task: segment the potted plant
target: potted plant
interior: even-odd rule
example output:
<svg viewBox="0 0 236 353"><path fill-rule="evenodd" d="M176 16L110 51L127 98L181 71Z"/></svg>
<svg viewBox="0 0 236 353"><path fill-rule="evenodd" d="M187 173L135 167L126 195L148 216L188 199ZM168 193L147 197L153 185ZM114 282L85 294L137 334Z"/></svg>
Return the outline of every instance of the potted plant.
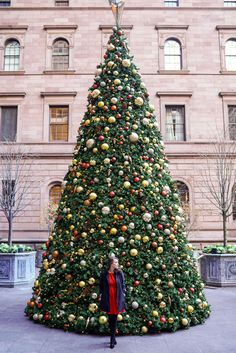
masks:
<svg viewBox="0 0 236 353"><path fill-rule="evenodd" d="M217 208L222 218L223 232L223 244L215 244L204 248L203 251L204 256L201 259L201 275L206 284L216 286L236 286L236 245L227 245L227 220L232 216L233 210L233 206L236 190L236 175L234 165L234 158L236 151L236 146L235 141L227 141L224 134L223 138L219 135L216 141L211 144L212 149L207 155L203 156L203 169L202 174L203 186L206 191L204 194L207 199Z"/></svg>
<svg viewBox="0 0 236 353"><path fill-rule="evenodd" d="M9 245L5 243L0 243L0 287L13 287L17 285L26 284L32 281L35 277L35 253L30 246L20 245L22 244L14 245Z"/></svg>
<svg viewBox="0 0 236 353"><path fill-rule="evenodd" d="M12 245L13 222L16 217L22 215L27 206L31 204L32 200L29 196L31 193L34 182L32 180L32 167L33 163L31 155L25 152L22 146L14 142L5 141L1 144L0 163L1 188L0 193L0 210L5 216L8 223L8 235L7 244L1 242L0 251L0 287L3 286L13 287L16 285L29 283L35 278L35 252L29 247L22 245Z"/></svg>

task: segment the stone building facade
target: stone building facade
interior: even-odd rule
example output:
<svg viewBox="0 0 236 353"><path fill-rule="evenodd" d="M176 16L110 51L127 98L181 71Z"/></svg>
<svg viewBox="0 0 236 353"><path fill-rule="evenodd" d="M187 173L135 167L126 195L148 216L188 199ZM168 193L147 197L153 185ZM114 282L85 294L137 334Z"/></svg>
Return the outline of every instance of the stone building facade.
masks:
<svg viewBox="0 0 236 353"><path fill-rule="evenodd" d="M33 201L24 214L16 219L14 225L14 241L36 242L45 240L48 235L45 211L50 199L56 201L59 195L61 183L71 161L73 149L76 141L77 129L85 111L88 88L92 84L96 66L101 60L114 22L108 2L104 0L72 0L66 1L44 0L13 0L0 2L0 135L1 141L6 136L27 147L29 151L37 156L32 168L32 180L37 181L31 194ZM177 180L184 190L183 199L189 202L191 229L189 237L190 241L197 244L219 242L222 238L222 223L216 208L211 205L201 187L201 173L204 163L200 156L207 151L217 131L227 130L227 139L231 144L236 138L236 29L236 1L212 0L181 0L177 1L153 0L127 0L123 18L123 27L127 34L132 54L150 94L150 100L155 106L173 177ZM236 221L233 215L228 221L229 241L236 241ZM0 237L7 239L7 224L2 213L0 219ZM4 146L0 145L3 152Z"/></svg>

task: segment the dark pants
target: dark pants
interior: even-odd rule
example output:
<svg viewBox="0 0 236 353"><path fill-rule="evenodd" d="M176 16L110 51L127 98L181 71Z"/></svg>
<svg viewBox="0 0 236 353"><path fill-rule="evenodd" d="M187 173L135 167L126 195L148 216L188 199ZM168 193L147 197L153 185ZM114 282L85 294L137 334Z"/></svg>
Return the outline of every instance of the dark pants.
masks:
<svg viewBox="0 0 236 353"><path fill-rule="evenodd" d="M107 315L109 316L109 326L112 340L113 339L115 339L115 336L117 324L117 315L113 314L111 314Z"/></svg>

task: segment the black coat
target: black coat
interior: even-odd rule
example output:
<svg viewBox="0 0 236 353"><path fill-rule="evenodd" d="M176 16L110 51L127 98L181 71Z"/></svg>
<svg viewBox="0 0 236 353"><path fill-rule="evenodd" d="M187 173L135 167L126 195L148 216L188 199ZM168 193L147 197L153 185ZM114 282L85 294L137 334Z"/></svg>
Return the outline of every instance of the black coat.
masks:
<svg viewBox="0 0 236 353"><path fill-rule="evenodd" d="M110 311L109 298L109 293L108 270L101 271L99 286L101 297L100 305L100 309L103 311L108 312ZM125 297L126 289L125 281L123 272L119 270L115 270L114 273L116 281L117 303L118 312L126 309Z"/></svg>

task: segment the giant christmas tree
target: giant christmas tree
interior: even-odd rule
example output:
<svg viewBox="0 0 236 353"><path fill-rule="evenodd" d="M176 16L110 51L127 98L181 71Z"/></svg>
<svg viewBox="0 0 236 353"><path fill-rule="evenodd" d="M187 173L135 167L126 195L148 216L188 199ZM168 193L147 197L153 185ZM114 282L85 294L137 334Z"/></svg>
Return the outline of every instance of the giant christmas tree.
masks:
<svg viewBox="0 0 236 353"><path fill-rule="evenodd" d="M94 83L89 91L87 110L79 128L77 141L72 162L64 179L64 187L52 233L49 238L40 273L34 284L32 297L28 302L24 312L34 321L50 326L83 333L109 333L107 315L99 310L99 277L109 255L115 254L118 258L126 278L127 293L126 298L128 308L126 312L118 315L120 334L140 334L148 332L174 331L204 322L211 312L203 291L204 285L196 270L192 249L187 239L176 185L168 170L168 163L153 107L149 102L148 93L129 52L126 39L122 30L115 27L108 43L103 63L98 66Z"/></svg>

